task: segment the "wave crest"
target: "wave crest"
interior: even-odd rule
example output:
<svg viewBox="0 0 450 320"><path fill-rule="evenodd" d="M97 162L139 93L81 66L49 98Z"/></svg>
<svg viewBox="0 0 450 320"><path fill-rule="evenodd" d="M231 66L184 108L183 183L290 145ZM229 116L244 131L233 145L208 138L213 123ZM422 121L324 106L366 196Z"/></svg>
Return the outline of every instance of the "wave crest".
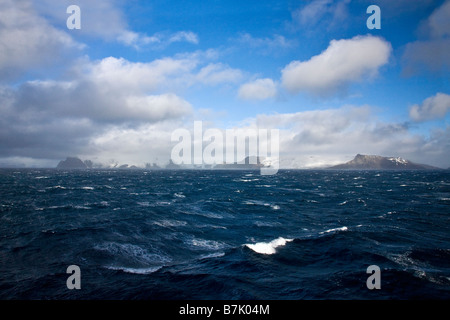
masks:
<svg viewBox="0 0 450 320"><path fill-rule="evenodd" d="M261 254L265 254L270 255L276 253L276 248L286 245L287 242L291 242L295 239L286 239L282 237L273 240L269 242L260 242L253 244L245 244L245 246L254 251Z"/></svg>

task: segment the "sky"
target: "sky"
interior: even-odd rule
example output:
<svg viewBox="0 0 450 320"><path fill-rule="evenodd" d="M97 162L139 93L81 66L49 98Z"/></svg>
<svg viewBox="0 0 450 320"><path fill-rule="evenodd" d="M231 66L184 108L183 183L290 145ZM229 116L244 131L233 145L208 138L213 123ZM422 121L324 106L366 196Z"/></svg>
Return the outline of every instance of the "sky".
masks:
<svg viewBox="0 0 450 320"><path fill-rule="evenodd" d="M307 168L337 164L350 160L358 153L402 157L415 162L446 168L450 166L450 0L397 1L381 0L242 1L228 0L179 1L170 0L144 1L107 0L103 1L75 0L0 0L0 167L53 167L68 156L75 156L105 165L124 164L143 166L147 163L167 164L176 143L170 138L174 131L183 127L192 132L195 121L202 121L204 129L279 129L280 168ZM374 12L366 13L370 4L380 7L380 29L369 29L366 22ZM69 28L73 12L66 9L72 4L80 8L79 30Z"/></svg>

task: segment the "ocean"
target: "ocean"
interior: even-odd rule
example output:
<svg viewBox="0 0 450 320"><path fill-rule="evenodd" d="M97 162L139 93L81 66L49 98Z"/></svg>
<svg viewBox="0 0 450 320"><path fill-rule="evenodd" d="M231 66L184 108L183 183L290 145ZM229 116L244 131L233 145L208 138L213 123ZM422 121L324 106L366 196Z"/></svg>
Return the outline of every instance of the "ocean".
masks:
<svg viewBox="0 0 450 320"><path fill-rule="evenodd" d="M0 169L0 299L103 300L219 300L380 299L450 299L450 171L369 171L307 170L281 170L274 176L261 176L258 171L223 170L100 170ZM368 266L378 266L380 289L368 287ZM69 289L67 268L74 265L79 268L78 289Z"/></svg>

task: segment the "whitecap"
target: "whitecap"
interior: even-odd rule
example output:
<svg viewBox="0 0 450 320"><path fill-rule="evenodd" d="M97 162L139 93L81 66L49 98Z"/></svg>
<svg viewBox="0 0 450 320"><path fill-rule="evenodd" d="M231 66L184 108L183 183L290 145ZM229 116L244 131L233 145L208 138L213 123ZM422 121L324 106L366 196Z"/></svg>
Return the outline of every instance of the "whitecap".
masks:
<svg viewBox="0 0 450 320"><path fill-rule="evenodd" d="M138 274L150 274L155 272L161 269L163 267L161 266L152 267L136 268L121 267L113 266L107 266L106 268L111 270L115 270L122 271L127 273Z"/></svg>
<svg viewBox="0 0 450 320"><path fill-rule="evenodd" d="M119 258L126 259L130 261L135 262L142 264L162 264L171 261L171 258L166 255L158 250L152 248L154 252L149 252L147 249L140 246L129 243L106 242L102 244L94 246L94 249L107 252L113 256Z"/></svg>
<svg viewBox="0 0 450 320"><path fill-rule="evenodd" d="M81 187L81 189L86 190L94 190L94 188L89 186L84 186L86 187Z"/></svg>
<svg viewBox="0 0 450 320"><path fill-rule="evenodd" d="M158 201L157 200L156 205L163 206L167 206L172 204L171 202L165 201Z"/></svg>
<svg viewBox="0 0 450 320"><path fill-rule="evenodd" d="M93 208L86 206L77 205L73 207L76 209L83 210L89 210Z"/></svg>
<svg viewBox="0 0 450 320"><path fill-rule="evenodd" d="M59 185L55 185L57 186L48 187L45 189L65 189L67 188Z"/></svg>
<svg viewBox="0 0 450 320"><path fill-rule="evenodd" d="M180 193L174 193L174 196L180 198L184 198L187 196L183 195L180 191Z"/></svg>
<svg viewBox="0 0 450 320"><path fill-rule="evenodd" d="M214 250L223 249L227 246L225 244L217 241L203 239L193 238L185 241L185 243L186 243L192 247L190 248L197 248L201 249Z"/></svg>
<svg viewBox="0 0 450 320"><path fill-rule="evenodd" d="M281 224L279 222L275 222L259 221L255 221L254 224L255 225L259 227L273 227Z"/></svg>
<svg viewBox="0 0 450 320"><path fill-rule="evenodd" d="M287 242L290 242L294 240L292 239L286 239L282 237L273 240L269 242L260 242L253 244L245 244L245 246L254 251L258 253L263 254L270 255L276 253L276 248L286 245Z"/></svg>
<svg viewBox="0 0 450 320"><path fill-rule="evenodd" d="M162 220L160 221L154 221L153 224L163 227L175 227L184 226L188 223L184 221L172 220Z"/></svg>
<svg viewBox="0 0 450 320"><path fill-rule="evenodd" d="M247 200L243 202L243 204L248 205L259 205L263 206L270 207L275 210L281 209L280 208L278 205L272 204L265 202L257 200Z"/></svg>
<svg viewBox="0 0 450 320"><path fill-rule="evenodd" d="M325 231L319 233L321 234L333 232L342 231L346 231L349 229L345 226L342 227L329 229Z"/></svg>
<svg viewBox="0 0 450 320"><path fill-rule="evenodd" d="M225 253L223 252L216 252L209 254L201 255L199 259L205 259L221 257L225 255Z"/></svg>

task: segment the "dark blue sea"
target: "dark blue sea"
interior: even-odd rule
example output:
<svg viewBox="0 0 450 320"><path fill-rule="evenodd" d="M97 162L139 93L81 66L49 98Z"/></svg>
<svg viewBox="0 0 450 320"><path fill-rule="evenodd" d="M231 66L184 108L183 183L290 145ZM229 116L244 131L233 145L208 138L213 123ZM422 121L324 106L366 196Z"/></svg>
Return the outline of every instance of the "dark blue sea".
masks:
<svg viewBox="0 0 450 320"><path fill-rule="evenodd" d="M101 170L1 169L0 174L0 299L199 299L246 299L279 300L316 299L450 299L450 171L367 171L281 170L274 176L261 176L258 171L199 171ZM366 284L370 264L380 267L381 288L369 290ZM66 283L70 274L65 272L70 264L80 267L80 289L68 289Z"/></svg>

